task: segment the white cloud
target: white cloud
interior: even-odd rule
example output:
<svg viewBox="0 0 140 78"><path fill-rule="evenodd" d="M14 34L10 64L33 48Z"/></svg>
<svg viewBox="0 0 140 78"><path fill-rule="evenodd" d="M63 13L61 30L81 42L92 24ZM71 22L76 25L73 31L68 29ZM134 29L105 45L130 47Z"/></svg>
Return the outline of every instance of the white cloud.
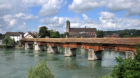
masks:
<svg viewBox="0 0 140 78"><path fill-rule="evenodd" d="M93 9L94 8L100 7L100 6L104 5L105 2L102 0L73 0L72 4L70 6L69 4L69 9L79 13L80 12L81 12Z"/></svg>
<svg viewBox="0 0 140 78"><path fill-rule="evenodd" d="M140 0L73 0L72 4L70 6L69 4L69 9L76 12L82 12L90 10L101 7L106 7L110 9L112 11L126 11L127 13L127 15L140 15L140 9L139 11L140 6L139 3L140 5Z"/></svg>
<svg viewBox="0 0 140 78"><path fill-rule="evenodd" d="M42 19L41 22L46 25L49 29L57 30L61 32L65 32L66 25L66 21L69 20L70 20L71 24L71 27L75 28L79 28L80 26L80 28L85 27L85 26L90 28L94 27L97 28L95 27L99 28L97 22L92 20L92 22L90 19L90 22L88 18L88 21L83 21L79 18L73 18L63 17L59 17L55 16L55 17L50 18L52 17L44 19Z"/></svg>
<svg viewBox="0 0 140 78"><path fill-rule="evenodd" d="M87 15L86 14L82 14L82 18L83 16L84 20L88 20L89 19Z"/></svg>
<svg viewBox="0 0 140 78"><path fill-rule="evenodd" d="M0 20L0 30L1 28L0 32L4 32L3 33L7 31L25 31L26 29L24 28L27 28L26 22L29 20L33 20L38 18L39 17L28 14L20 13L16 13L18 14L11 14L3 15L2 19L1 17Z"/></svg>
<svg viewBox="0 0 140 78"><path fill-rule="evenodd" d="M122 18L118 17L114 14L110 12L101 12L100 14L99 21L95 20L93 20L90 18L83 14L82 16L83 16L83 19L85 18L84 16L86 16L86 18L88 20L83 20L82 20L79 18L72 18L64 17L60 17L54 16L56 17L51 17L44 19L41 20L42 23L46 25L49 29L52 29L57 30L61 32L65 32L66 25L66 21L69 20L70 20L71 24L71 27L74 28L84 28L86 26L88 28L97 28L99 30L115 30L130 29L140 29L140 19L128 18L129 17Z"/></svg>
<svg viewBox="0 0 140 78"><path fill-rule="evenodd" d="M14 17L23 19L28 20L40 18L38 16L34 16L31 14L26 14L21 12L14 15L16 16Z"/></svg>
<svg viewBox="0 0 140 78"><path fill-rule="evenodd" d="M34 7L41 7L40 11L40 15L43 16L50 16L55 15L59 12L59 8L60 9L63 2L63 0L9 0L11 1L7 0L0 0L0 27L1 31L0 32L10 31L15 30L15 31L19 29L17 28L17 29L13 27L18 26L19 26L20 29L20 27L23 28L27 28L23 26L27 25L26 24L28 19L29 20L32 20L39 19L39 16L35 16L31 14L30 14L26 12L30 12L31 9L29 8Z"/></svg>
<svg viewBox="0 0 140 78"><path fill-rule="evenodd" d="M60 17L54 16L56 17L48 17L44 19L41 19L40 22L44 24L50 29L56 30L62 32L66 31L64 30L65 26L65 24L66 20L70 19L66 17Z"/></svg>
<svg viewBox="0 0 140 78"><path fill-rule="evenodd" d="M9 21L9 25L12 26L13 26L18 22L14 19L13 19Z"/></svg>
<svg viewBox="0 0 140 78"><path fill-rule="evenodd" d="M43 5L49 1L50 0L23 0L23 3L27 4L29 6L39 6Z"/></svg>
<svg viewBox="0 0 140 78"><path fill-rule="evenodd" d="M100 23L103 27L104 30L115 30L130 29L140 29L140 19L129 18L125 17L126 18L120 18L116 16L112 13L108 12L101 12L100 15L100 19L99 17Z"/></svg>
<svg viewBox="0 0 140 78"><path fill-rule="evenodd" d="M38 6L40 6L41 7L40 12L39 12L41 16L48 16L46 17L56 15L59 11L59 10L63 4L64 3L67 1L64 2L63 0L23 0L23 3L29 7Z"/></svg>
<svg viewBox="0 0 140 78"><path fill-rule="evenodd" d="M63 0L48 0L48 2L42 6L41 10L40 11L40 15L45 16L49 16L56 15L59 11L59 10L61 7Z"/></svg>

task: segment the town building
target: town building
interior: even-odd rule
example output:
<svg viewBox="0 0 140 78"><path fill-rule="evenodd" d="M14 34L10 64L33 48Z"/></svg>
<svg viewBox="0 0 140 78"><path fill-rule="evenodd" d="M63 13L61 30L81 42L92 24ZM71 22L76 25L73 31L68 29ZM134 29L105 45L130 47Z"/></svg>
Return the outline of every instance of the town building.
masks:
<svg viewBox="0 0 140 78"><path fill-rule="evenodd" d="M37 32L27 32L24 34L24 38L37 38L38 34Z"/></svg>
<svg viewBox="0 0 140 78"><path fill-rule="evenodd" d="M17 42L20 41L23 37L24 33L22 32L6 32L5 36L6 35L9 35L11 39L14 39L16 43Z"/></svg>
<svg viewBox="0 0 140 78"><path fill-rule="evenodd" d="M68 33L68 37L82 38L91 38L91 37L95 38L96 36L96 30L97 32L96 28L85 28L87 27L83 28L71 28L70 25L70 21L67 21L66 24L66 32Z"/></svg>

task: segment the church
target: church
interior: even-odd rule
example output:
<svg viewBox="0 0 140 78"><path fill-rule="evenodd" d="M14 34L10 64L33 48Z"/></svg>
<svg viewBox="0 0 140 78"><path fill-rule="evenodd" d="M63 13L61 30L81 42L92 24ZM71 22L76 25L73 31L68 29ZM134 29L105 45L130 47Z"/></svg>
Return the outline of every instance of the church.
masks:
<svg viewBox="0 0 140 78"><path fill-rule="evenodd" d="M75 38L95 38L96 36L96 30L97 32L96 28L85 28L87 27L83 28L71 28L70 26L70 22L68 19L66 22L66 32L68 33L68 37L72 38L70 37Z"/></svg>

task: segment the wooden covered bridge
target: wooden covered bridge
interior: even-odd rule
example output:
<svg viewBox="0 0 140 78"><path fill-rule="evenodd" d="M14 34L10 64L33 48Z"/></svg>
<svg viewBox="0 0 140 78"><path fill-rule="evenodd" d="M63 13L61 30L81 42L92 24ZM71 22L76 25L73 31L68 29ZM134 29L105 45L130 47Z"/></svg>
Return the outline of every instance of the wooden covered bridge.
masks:
<svg viewBox="0 0 140 78"><path fill-rule="evenodd" d="M48 53L52 53L57 52L57 51L56 47L60 47L65 48L65 50L64 55L67 56L72 56L76 54L72 51L77 48L81 48L87 50L88 50L88 60L94 60L98 58L96 55L96 53L97 53L104 50L111 50L119 52L125 52L126 56L126 58L133 57L134 54L136 54L136 44L139 43L140 43L140 38L35 38L31 39L23 39L21 40L24 45L25 45L25 49L34 48L36 50L44 50L46 49ZM46 47L47 45L47 49Z"/></svg>

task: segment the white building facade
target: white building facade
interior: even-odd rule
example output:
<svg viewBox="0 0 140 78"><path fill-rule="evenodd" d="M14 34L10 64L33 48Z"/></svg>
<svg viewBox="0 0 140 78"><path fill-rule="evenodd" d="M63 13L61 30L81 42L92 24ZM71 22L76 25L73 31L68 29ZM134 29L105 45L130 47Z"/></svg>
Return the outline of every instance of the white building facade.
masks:
<svg viewBox="0 0 140 78"><path fill-rule="evenodd" d="M17 42L20 41L23 37L24 33L22 32L8 32L4 35L9 35L11 39L14 39L16 43Z"/></svg>
<svg viewBox="0 0 140 78"><path fill-rule="evenodd" d="M38 33L36 32L27 32L24 34L24 38L36 38Z"/></svg>

